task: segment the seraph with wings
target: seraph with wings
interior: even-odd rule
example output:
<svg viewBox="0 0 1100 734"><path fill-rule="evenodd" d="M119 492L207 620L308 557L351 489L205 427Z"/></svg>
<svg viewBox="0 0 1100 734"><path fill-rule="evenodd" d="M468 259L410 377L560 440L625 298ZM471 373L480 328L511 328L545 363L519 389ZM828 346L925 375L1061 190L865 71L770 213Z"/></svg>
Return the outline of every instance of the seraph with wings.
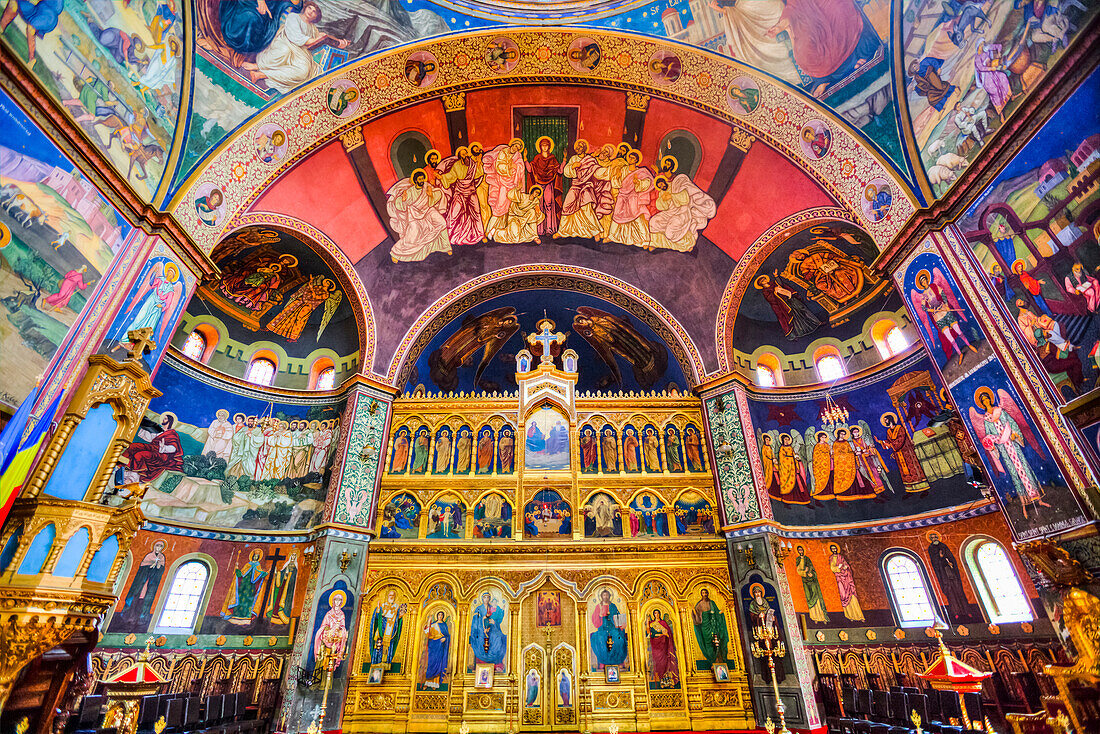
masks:
<svg viewBox="0 0 1100 734"><path fill-rule="evenodd" d="M933 268L930 276L927 270L918 271L915 281L916 288L909 291L910 300L920 320L926 335L931 342L938 337L941 349L946 358L958 351L939 330L938 319L948 313L952 313L960 323L967 320L967 313L962 307L953 289L939 268Z"/></svg>
<svg viewBox="0 0 1100 734"><path fill-rule="evenodd" d="M1002 460L1002 455L1011 461L1016 454L1021 451L1025 443L1038 453L1042 453L1039 443L1021 409L1010 394L1005 389L998 389L994 400L992 388L982 387L975 392L975 403L985 412L979 412L973 405L969 409L970 419L979 443L990 458L995 471L999 474L1003 474L1007 471ZM1007 413L1009 420L1005 420L1003 413Z"/></svg>
<svg viewBox="0 0 1100 734"><path fill-rule="evenodd" d="M321 275L314 275L292 295L280 313L273 318L267 325L268 330L293 342L300 337L315 309L323 303L324 308L320 325L316 335L318 341L334 315L343 298L342 292L334 281Z"/></svg>
<svg viewBox="0 0 1100 734"><path fill-rule="evenodd" d="M667 370L668 353L664 345L646 338L626 319L598 309L580 306L573 320L573 329L597 352L611 373L602 380L602 387L615 383L622 386L622 374L616 357L621 357L631 365L635 379L641 388L648 389L654 386Z"/></svg>
<svg viewBox="0 0 1100 734"><path fill-rule="evenodd" d="M443 345L431 353L428 360L430 378L441 390L452 391L458 386L459 379L458 372L460 367L469 366L478 352L483 352L476 368L473 381L475 386L481 386L481 377L495 355L501 348L519 329L519 323L514 306L506 306L489 311L479 316L467 316L457 332L448 338Z"/></svg>

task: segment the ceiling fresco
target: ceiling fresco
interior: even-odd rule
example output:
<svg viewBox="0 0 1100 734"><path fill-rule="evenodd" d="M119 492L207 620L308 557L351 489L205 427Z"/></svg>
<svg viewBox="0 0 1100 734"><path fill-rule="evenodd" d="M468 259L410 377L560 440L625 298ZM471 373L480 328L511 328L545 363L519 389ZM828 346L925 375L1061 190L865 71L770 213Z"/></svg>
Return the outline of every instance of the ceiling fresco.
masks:
<svg viewBox="0 0 1100 734"><path fill-rule="evenodd" d="M672 386L683 393L690 385L674 353L646 320L656 323L652 314L644 314L644 319L613 302L582 292L545 289L514 291L486 300L441 327L416 358L414 367L402 375L408 382L398 386L410 391L421 384L430 393L465 391L516 391L516 355L521 349L536 350L525 341L543 318L550 318L566 339L555 355L561 368L560 352L570 348L578 354L578 391L641 391L662 390Z"/></svg>

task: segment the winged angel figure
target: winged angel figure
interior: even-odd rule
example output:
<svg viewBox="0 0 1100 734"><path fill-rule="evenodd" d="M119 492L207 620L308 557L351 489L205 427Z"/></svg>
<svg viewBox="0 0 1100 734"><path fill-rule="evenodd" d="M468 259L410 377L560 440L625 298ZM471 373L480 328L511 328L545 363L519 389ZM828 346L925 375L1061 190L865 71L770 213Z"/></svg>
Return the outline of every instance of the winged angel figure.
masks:
<svg viewBox="0 0 1100 734"><path fill-rule="evenodd" d="M636 381L644 389L649 389L666 373L668 354L664 346L648 339L635 329L629 320L592 307L579 306L573 321L574 330L594 349L612 373L608 381L622 385L622 374L615 356L621 357L631 364Z"/></svg>
<svg viewBox="0 0 1100 734"><path fill-rule="evenodd" d="M314 310L323 303L325 305L321 321L316 337L318 341L331 320L344 295L334 281L321 275L314 275L293 294L282 311L267 324L268 330L293 342L298 340L306 326Z"/></svg>
<svg viewBox="0 0 1100 734"><path fill-rule="evenodd" d="M1029 506L1038 505L1049 508L1049 504L1043 500L1044 490L1036 476L1024 452L1025 443L1041 454L1040 446L1022 411L1011 395L1005 389L998 389L995 398L992 388L981 386L974 393L974 401L980 412L972 406L969 410L971 422L981 445L989 456L997 474L1008 474L1014 488L1010 495L1019 500L1026 519Z"/></svg>
<svg viewBox="0 0 1100 734"><path fill-rule="evenodd" d="M475 386L481 386L481 377L494 356L500 349L519 329L519 322L514 307L506 306L489 311L479 316L468 316L463 322L458 331L447 339L442 346L431 353L429 357L430 379L444 391L453 391L458 385L458 369L470 363L477 352L483 350L481 359L476 368L473 381Z"/></svg>

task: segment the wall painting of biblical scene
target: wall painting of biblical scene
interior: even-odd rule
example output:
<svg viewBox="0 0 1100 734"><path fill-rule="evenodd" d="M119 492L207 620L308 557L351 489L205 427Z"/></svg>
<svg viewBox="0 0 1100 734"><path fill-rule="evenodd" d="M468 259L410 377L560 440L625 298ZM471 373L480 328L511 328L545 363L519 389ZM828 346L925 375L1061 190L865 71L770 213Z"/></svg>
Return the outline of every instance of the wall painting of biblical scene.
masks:
<svg viewBox="0 0 1100 734"><path fill-rule="evenodd" d="M163 395L152 402L134 443L127 448L115 475L117 482L139 481L151 484L142 507L148 516L212 526L266 530L308 529L320 520L333 457L338 441L343 403L319 403L308 405L280 405L223 391L169 365L162 370L157 383Z"/></svg>
<svg viewBox="0 0 1100 734"><path fill-rule="evenodd" d="M573 538L573 518L569 503L562 499L561 494L555 490L545 489L537 492L524 509L524 538L530 540L569 539Z"/></svg>
<svg viewBox="0 0 1100 734"><path fill-rule="evenodd" d="M981 475L981 463L928 358L909 358L902 368L832 389L827 396L790 403L757 396L748 403L761 454L763 478L777 521L797 525L853 522L885 518L958 505L981 497L968 480ZM831 405L848 416L836 421Z"/></svg>
<svg viewBox="0 0 1100 734"><path fill-rule="evenodd" d="M14 407L26 397L44 371L89 298L95 285L102 279L132 228L10 98L0 91L0 291L0 370L5 376L0 402Z"/></svg>
<svg viewBox="0 0 1100 734"><path fill-rule="evenodd" d="M1100 105L1100 74L1094 72L978 198L958 223L992 287L1015 320L1022 340L1043 366L1063 403L1094 388L1100 378L1100 252L1096 242L1100 226L1100 120L1094 112Z"/></svg>
<svg viewBox="0 0 1100 734"><path fill-rule="evenodd" d="M529 471L566 471L570 468L569 425L566 416L557 409L549 405L542 405L529 415L526 422L524 468Z"/></svg>

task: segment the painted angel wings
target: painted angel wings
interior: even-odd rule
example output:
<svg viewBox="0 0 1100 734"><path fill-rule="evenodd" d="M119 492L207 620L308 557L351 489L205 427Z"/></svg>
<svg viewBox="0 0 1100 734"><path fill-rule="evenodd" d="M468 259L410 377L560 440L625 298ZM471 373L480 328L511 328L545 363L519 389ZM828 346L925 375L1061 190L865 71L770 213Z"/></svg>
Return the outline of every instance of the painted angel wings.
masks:
<svg viewBox="0 0 1100 734"><path fill-rule="evenodd" d="M622 373L615 357L621 357L631 364L636 381L644 389L650 389L666 373L668 354L664 346L645 337L626 319L592 307L580 306L573 321L573 328L597 353L609 369L611 381L622 386Z"/></svg>

